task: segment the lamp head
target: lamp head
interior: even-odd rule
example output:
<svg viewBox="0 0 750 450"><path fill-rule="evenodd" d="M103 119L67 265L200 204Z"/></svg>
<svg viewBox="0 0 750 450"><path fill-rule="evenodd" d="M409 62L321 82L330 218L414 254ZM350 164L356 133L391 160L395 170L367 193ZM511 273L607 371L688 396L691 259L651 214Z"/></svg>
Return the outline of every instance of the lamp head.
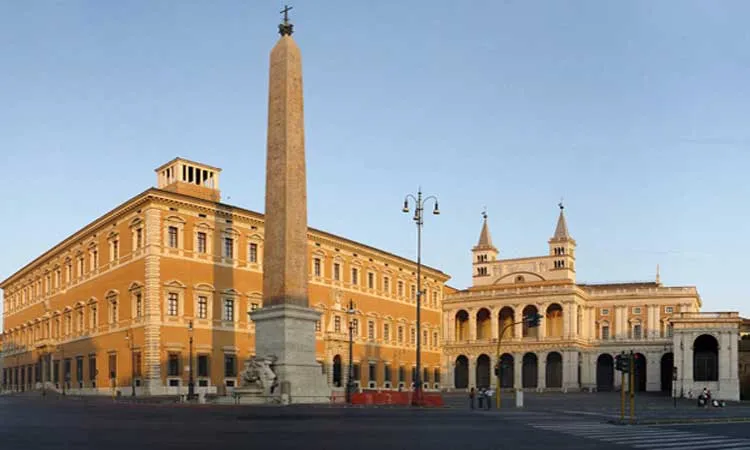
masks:
<svg viewBox="0 0 750 450"><path fill-rule="evenodd" d="M438 207L438 202L436 199L435 204L433 211L434 216L435 215L439 215L440 214L439 205Z"/></svg>
<svg viewBox="0 0 750 450"><path fill-rule="evenodd" d="M409 211L408 200L406 199L405 198L404 203L402 210L403 213L408 213Z"/></svg>

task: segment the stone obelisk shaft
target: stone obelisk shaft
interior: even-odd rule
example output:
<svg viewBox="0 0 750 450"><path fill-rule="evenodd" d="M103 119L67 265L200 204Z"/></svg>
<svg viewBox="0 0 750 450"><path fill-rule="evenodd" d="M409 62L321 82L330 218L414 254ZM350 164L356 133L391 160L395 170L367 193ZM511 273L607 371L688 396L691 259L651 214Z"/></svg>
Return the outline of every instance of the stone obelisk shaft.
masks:
<svg viewBox="0 0 750 450"><path fill-rule="evenodd" d="M270 53L270 65L266 181L263 286L264 306L289 304L308 307L307 228L307 206L301 54L298 47L290 35L282 35Z"/></svg>

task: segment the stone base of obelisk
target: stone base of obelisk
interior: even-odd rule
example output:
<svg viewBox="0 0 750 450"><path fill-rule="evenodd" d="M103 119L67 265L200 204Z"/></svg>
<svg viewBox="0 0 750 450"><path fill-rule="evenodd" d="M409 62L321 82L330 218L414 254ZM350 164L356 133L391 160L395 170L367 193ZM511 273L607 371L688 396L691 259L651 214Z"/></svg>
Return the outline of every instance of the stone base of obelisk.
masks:
<svg viewBox="0 0 750 450"><path fill-rule="evenodd" d="M315 324L321 318L321 313L311 308L288 304L282 304L264 307L251 313L251 318L255 324L255 336L256 356L275 357L273 369L277 377L279 389L275 390L281 397L281 404L294 403L330 403L331 390L321 366L316 359L316 347Z"/></svg>

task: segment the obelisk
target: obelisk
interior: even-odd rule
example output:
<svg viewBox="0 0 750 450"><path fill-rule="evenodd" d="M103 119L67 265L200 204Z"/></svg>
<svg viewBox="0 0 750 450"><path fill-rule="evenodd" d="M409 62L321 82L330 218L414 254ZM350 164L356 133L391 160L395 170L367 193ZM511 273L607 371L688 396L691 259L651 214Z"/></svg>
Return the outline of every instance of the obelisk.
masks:
<svg viewBox="0 0 750 450"><path fill-rule="evenodd" d="M274 370L277 376L283 401L294 403L312 403L329 401L331 391L316 359L314 326L321 314L308 306L308 262L306 171L305 157L301 52L292 37L293 26L288 19L289 6L284 8L284 22L279 25L280 38L270 53L270 61L265 211L263 271L263 307L250 315L256 326L256 357L275 357Z"/></svg>

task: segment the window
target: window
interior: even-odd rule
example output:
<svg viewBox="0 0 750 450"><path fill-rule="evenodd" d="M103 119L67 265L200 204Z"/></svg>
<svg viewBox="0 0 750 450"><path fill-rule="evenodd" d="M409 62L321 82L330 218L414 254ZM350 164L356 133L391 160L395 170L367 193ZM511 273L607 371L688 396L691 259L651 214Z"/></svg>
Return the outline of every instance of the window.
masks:
<svg viewBox="0 0 750 450"><path fill-rule="evenodd" d="M177 353L168 353L168 371L167 375L172 377L176 377L180 375L179 365L180 359L179 361L180 355Z"/></svg>
<svg viewBox="0 0 750 450"><path fill-rule="evenodd" d="M177 248L178 246L178 231L177 227L173 226L169 226L168 229L168 246L171 248Z"/></svg>
<svg viewBox="0 0 750 450"><path fill-rule="evenodd" d="M112 324L116 324L118 320L118 309L117 300L113 299L109 301L110 312L109 317L109 323Z"/></svg>
<svg viewBox="0 0 750 450"><path fill-rule="evenodd" d="M370 340L374 340L375 338L375 325L374 321L368 321L368 339Z"/></svg>
<svg viewBox="0 0 750 450"><path fill-rule="evenodd" d="M610 336L610 328L608 325L604 325L601 329L601 339L604 340L609 340Z"/></svg>
<svg viewBox="0 0 750 450"><path fill-rule="evenodd" d="M674 328L673 330L673 326L670 322L670 324L667 324L665 330L667 339L668 338L672 338L673 336Z"/></svg>
<svg viewBox="0 0 750 450"><path fill-rule="evenodd" d="M224 376L228 378L231 377L236 377L236 356L233 354L225 354L224 359Z"/></svg>
<svg viewBox="0 0 750 450"><path fill-rule="evenodd" d="M397 333L397 337L398 343L403 343L404 337L404 330L402 326L399 326L398 329Z"/></svg>
<svg viewBox="0 0 750 450"><path fill-rule="evenodd" d="M368 274L368 288L370 289L374 289L375 285L375 277L374 273L370 272Z"/></svg>
<svg viewBox="0 0 750 450"><path fill-rule="evenodd" d="M82 307L78 312L78 331L83 331L85 327L84 324L84 312Z"/></svg>
<svg viewBox="0 0 750 450"><path fill-rule="evenodd" d="M411 300L415 300L416 298L416 286L412 284L411 286L410 284L410 296Z"/></svg>
<svg viewBox="0 0 750 450"><path fill-rule="evenodd" d="M376 382L376 364L372 363L371 362L368 366L368 380L372 382Z"/></svg>
<svg viewBox="0 0 750 450"><path fill-rule="evenodd" d="M234 241L233 238L232 238L226 237L228 238L224 238L224 257L229 258L233 258Z"/></svg>
<svg viewBox="0 0 750 450"><path fill-rule="evenodd" d="M134 352L133 356L134 362L134 367L135 377L141 377L142 375L142 354L139 352Z"/></svg>
<svg viewBox="0 0 750 450"><path fill-rule="evenodd" d="M115 260L119 258L119 241L118 239L114 239L111 243L111 260Z"/></svg>
<svg viewBox="0 0 750 450"><path fill-rule="evenodd" d="M383 366L384 370L384 382L390 382L391 380L391 369L390 365L386 364Z"/></svg>
<svg viewBox="0 0 750 450"><path fill-rule="evenodd" d="M89 365L89 379L93 382L95 382L96 378L96 374L97 370L96 365L96 357L94 356L89 356L89 361L88 359Z"/></svg>
<svg viewBox="0 0 750 450"><path fill-rule="evenodd" d="M390 340L390 324L386 323L385 323L383 327L383 339L386 343L387 342Z"/></svg>
<svg viewBox="0 0 750 450"><path fill-rule="evenodd" d="M254 311L258 309L259 308L259 304L257 303L251 303L251 311Z"/></svg>
<svg viewBox="0 0 750 450"><path fill-rule="evenodd" d="M110 353L108 356L108 366L109 378L112 379L116 379L117 377L117 354L115 353ZM69 373L69 370L65 371Z"/></svg>
<svg viewBox="0 0 750 450"><path fill-rule="evenodd" d="M428 332L427 330L423 330L423 333L421 343L423 346L427 346L428 342Z"/></svg>
<svg viewBox="0 0 750 450"><path fill-rule="evenodd" d="M440 369L436 369L438 368L434 369L434 382L436 383L440 383Z"/></svg>
<svg viewBox="0 0 750 450"><path fill-rule="evenodd" d="M197 235L197 250L196 248L197 253L205 254L207 251L207 236L205 232L198 232Z"/></svg>
<svg viewBox="0 0 750 450"><path fill-rule="evenodd" d="M141 318L143 315L143 307L142 294L138 291L135 295L135 312L136 318Z"/></svg>
<svg viewBox="0 0 750 450"><path fill-rule="evenodd" d="M321 262L320 258L314 258L313 261L313 270L314 276L319 277L321 276Z"/></svg>
<svg viewBox="0 0 750 450"><path fill-rule="evenodd" d="M257 243L250 243L249 246L248 261L252 263L257 263L258 261L258 248Z"/></svg>
<svg viewBox="0 0 750 450"><path fill-rule="evenodd" d="M338 263L334 263L333 270L333 277L335 281L340 281L340 264Z"/></svg>
<svg viewBox="0 0 750 450"><path fill-rule="evenodd" d="M84 270L85 266L84 259L82 256L77 259L78 263L78 276L81 277L84 275Z"/></svg>
<svg viewBox="0 0 750 450"><path fill-rule="evenodd" d="M641 314L641 308L639 307L634 307L633 310L633 314Z"/></svg>
<svg viewBox="0 0 750 450"><path fill-rule="evenodd" d="M604 316L608 316L609 314L609 309L607 308L602 308L601 311L601 315Z"/></svg>
<svg viewBox="0 0 750 450"><path fill-rule="evenodd" d="M177 316L178 314L179 298L179 294L170 292L168 295L168 316Z"/></svg>
<svg viewBox="0 0 750 450"><path fill-rule="evenodd" d="M642 328L641 324L635 324L632 331L633 339L641 339L642 337Z"/></svg>
<svg viewBox="0 0 750 450"><path fill-rule="evenodd" d="M413 328L411 328L410 331L410 343L413 345L417 344L416 343L416 330Z"/></svg>
<svg viewBox="0 0 750 450"><path fill-rule="evenodd" d="M223 320L226 321L234 321L234 300L232 299L225 299L224 302L224 316Z"/></svg>
<svg viewBox="0 0 750 450"><path fill-rule="evenodd" d="M387 277L383 277L383 290L387 293L389 293L390 289L390 281L389 277L385 276Z"/></svg>
<svg viewBox="0 0 750 450"><path fill-rule="evenodd" d="M95 330L98 326L98 310L96 305L91 306L90 314L91 328ZM59 335L59 319L56 324L57 328L57 332Z"/></svg>
<svg viewBox="0 0 750 450"><path fill-rule="evenodd" d="M197 317L200 319L205 319L207 318L207 314L208 298L205 296L199 296L198 299L198 306Z"/></svg>
<svg viewBox="0 0 750 450"><path fill-rule="evenodd" d="M672 314L674 312L674 308L671 306L667 306L664 308L664 312L667 314Z"/></svg>
<svg viewBox="0 0 750 450"><path fill-rule="evenodd" d="M351 271L351 284L354 285L358 285L358 268L352 268Z"/></svg>
<svg viewBox="0 0 750 450"><path fill-rule="evenodd" d="M400 382L404 382L405 380L405 368L402 366L400 366L398 372L398 381Z"/></svg>
<svg viewBox="0 0 750 450"><path fill-rule="evenodd" d="M209 359L208 355L198 355L197 368L197 377L209 377Z"/></svg>
<svg viewBox="0 0 750 450"><path fill-rule="evenodd" d="M143 244L143 229L138 227L135 231L136 237L136 249L138 249L142 248Z"/></svg>
<svg viewBox="0 0 750 450"><path fill-rule="evenodd" d="M340 333L341 331L341 317L339 316L335 316L334 319L334 330L336 333Z"/></svg>
<svg viewBox="0 0 750 450"><path fill-rule="evenodd" d="M98 252L96 249L92 249L94 250L91 250L90 259L90 270L92 270L93 271L97 269L98 265Z"/></svg>
<svg viewBox="0 0 750 450"><path fill-rule="evenodd" d="M359 336L358 319L355 318L351 320L351 324L350 325L352 329L355 336Z"/></svg>
<svg viewBox="0 0 750 450"><path fill-rule="evenodd" d="M436 348L439 344L439 336L438 332L434 332L433 335L433 341L432 346Z"/></svg>
<svg viewBox="0 0 750 450"><path fill-rule="evenodd" d="M397 286L397 291L398 297L403 297L404 293L404 282L399 280Z"/></svg>

